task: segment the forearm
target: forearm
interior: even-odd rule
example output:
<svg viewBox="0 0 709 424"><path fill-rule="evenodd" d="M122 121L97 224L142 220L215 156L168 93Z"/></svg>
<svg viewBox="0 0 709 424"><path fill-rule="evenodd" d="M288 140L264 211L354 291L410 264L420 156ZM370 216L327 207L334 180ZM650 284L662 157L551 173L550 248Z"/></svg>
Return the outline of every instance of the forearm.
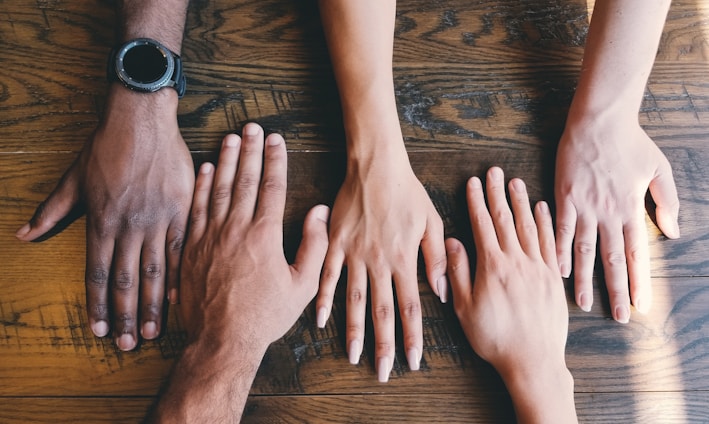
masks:
<svg viewBox="0 0 709 424"><path fill-rule="evenodd" d="M180 55L187 8L189 0L168 0L164 1L152 0L124 0L118 2L119 38L119 42L124 42L131 39L145 37L155 39L176 53Z"/></svg>
<svg viewBox="0 0 709 424"><path fill-rule="evenodd" d="M366 155L390 147L400 153L405 153L396 106L393 80L392 61L396 3L394 0L320 0L321 15L341 99L349 156Z"/></svg>
<svg viewBox="0 0 709 424"><path fill-rule="evenodd" d="M664 24L671 0L598 0L595 4L585 50L581 75L570 113L570 117L593 116L605 113L636 116L641 103L645 87L653 65Z"/></svg>
<svg viewBox="0 0 709 424"><path fill-rule="evenodd" d="M250 388L266 349L262 347L246 345L237 348L233 345L217 347L196 343L187 347L182 357L175 365L172 377L165 392L147 422L154 423L194 423L239 422L247 399Z"/></svg>
<svg viewBox="0 0 709 424"><path fill-rule="evenodd" d="M564 364L546 368L535 363L535 370L529 373L524 373L520 367L509 374L502 376L512 398L518 423L556 423L565 424L577 422L574 397L574 379Z"/></svg>

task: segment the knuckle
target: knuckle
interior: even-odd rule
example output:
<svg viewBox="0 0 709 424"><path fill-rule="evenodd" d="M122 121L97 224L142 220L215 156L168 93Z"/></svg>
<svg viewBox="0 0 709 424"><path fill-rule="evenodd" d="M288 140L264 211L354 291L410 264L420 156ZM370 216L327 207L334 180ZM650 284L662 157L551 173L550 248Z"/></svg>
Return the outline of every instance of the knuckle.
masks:
<svg viewBox="0 0 709 424"><path fill-rule="evenodd" d="M154 320L161 316L162 305L158 303L148 303L142 307L142 315L145 319L150 320Z"/></svg>
<svg viewBox="0 0 709 424"><path fill-rule="evenodd" d="M622 265L625 266L626 262L626 257L624 253L620 251L614 251L610 252L606 255L607 263L612 266L618 266Z"/></svg>
<svg viewBox="0 0 709 424"><path fill-rule="evenodd" d="M339 280L340 276L341 275L332 268L328 267L327 267L323 269L322 273L322 277L323 281L330 282L335 282Z"/></svg>
<svg viewBox="0 0 709 424"><path fill-rule="evenodd" d="M578 240L575 244L575 250L577 254L584 255L590 255L594 254L595 248L594 244L589 242L579 241Z"/></svg>
<svg viewBox="0 0 709 424"><path fill-rule="evenodd" d="M238 191L245 190L251 190L257 187L260 181L258 177L254 175L245 173L238 178L236 185Z"/></svg>
<svg viewBox="0 0 709 424"><path fill-rule="evenodd" d="M134 315L129 313L121 313L116 316L115 321L117 325L119 332L127 333L132 331L136 326L136 319Z"/></svg>
<svg viewBox="0 0 709 424"><path fill-rule="evenodd" d="M99 303L90 305L90 312L93 318L98 319L105 319L108 317L109 309L107 303Z"/></svg>
<svg viewBox="0 0 709 424"><path fill-rule="evenodd" d="M642 249L638 246L633 246L629 248L628 255L628 259L633 262L640 262L645 260L646 256L643 249Z"/></svg>
<svg viewBox="0 0 709 424"><path fill-rule="evenodd" d="M358 305L364 302L364 295L362 291L358 289L353 289L348 291L347 300L348 304L353 305Z"/></svg>
<svg viewBox="0 0 709 424"><path fill-rule="evenodd" d="M174 235L168 242L168 251L179 254L183 250L185 241L185 234L183 230L176 230Z"/></svg>
<svg viewBox="0 0 709 424"><path fill-rule="evenodd" d="M160 279L163 275L162 267L158 264L154 263L151 263L144 266L142 270L142 279L147 281L156 280Z"/></svg>
<svg viewBox="0 0 709 424"><path fill-rule="evenodd" d="M560 237L561 236L573 236L575 232L575 227L569 224L562 223L558 223L557 226L557 231Z"/></svg>
<svg viewBox="0 0 709 424"><path fill-rule="evenodd" d="M212 198L215 204L221 204L226 202L230 200L231 194L231 186L224 184L219 184L214 187L212 194Z"/></svg>
<svg viewBox="0 0 709 424"><path fill-rule="evenodd" d="M134 287L135 283L132 273L125 271L119 271L116 275L114 283L116 290L121 291L127 291Z"/></svg>
<svg viewBox="0 0 709 424"><path fill-rule="evenodd" d="M373 313L375 318L379 321L387 321L393 319L394 315L394 310L392 305L379 305L374 308Z"/></svg>
<svg viewBox="0 0 709 424"><path fill-rule="evenodd" d="M96 267L87 271L86 280L87 285L91 288L99 289L103 289L107 286L109 275L108 271L102 267Z"/></svg>
<svg viewBox="0 0 709 424"><path fill-rule="evenodd" d="M195 207L194 209L193 207L191 214L191 218L190 218L192 222L199 222L203 221L207 219L208 213L207 208L203 207Z"/></svg>
<svg viewBox="0 0 709 424"><path fill-rule="evenodd" d="M413 301L408 301L404 303L401 307L401 316L402 320L413 321L419 319L421 315L421 307L420 302L412 300Z"/></svg>
<svg viewBox="0 0 709 424"><path fill-rule="evenodd" d="M261 184L261 189L264 193L277 194L285 193L286 189L286 185L284 183L281 179L273 177L268 177L263 180Z"/></svg>

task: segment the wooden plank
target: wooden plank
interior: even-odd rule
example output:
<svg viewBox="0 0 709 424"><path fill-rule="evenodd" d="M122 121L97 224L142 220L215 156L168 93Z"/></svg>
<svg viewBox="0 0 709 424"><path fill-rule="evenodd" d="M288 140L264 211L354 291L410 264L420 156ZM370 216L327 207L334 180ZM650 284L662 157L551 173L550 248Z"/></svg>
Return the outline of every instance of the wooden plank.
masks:
<svg viewBox="0 0 709 424"><path fill-rule="evenodd" d="M511 143L554 145L558 141L579 69L585 22L586 1L564 2L545 0L473 2L458 0L443 3L412 0L400 4L395 70L399 109L405 138L410 149L474 148L481 143L500 145ZM343 150L337 94L314 3L262 1L194 3L190 12L184 52L190 94L180 102L180 124L186 140L194 150L211 149L223 133L240 128L246 120L256 119L293 140L292 148L307 150ZM111 8L79 2L61 2L61 7L19 6L0 23L0 37L5 45L0 54L3 94L0 98L0 152L78 151L95 127L103 110L105 83L104 57L112 43ZM707 86L706 35L696 29L707 8L702 2L675 2L648 91L642 119L652 136L684 143L690 140L705 139L709 99Z"/></svg>
<svg viewBox="0 0 709 424"><path fill-rule="evenodd" d="M513 422L514 415L509 398L505 393L491 393L479 398L459 393L429 394L423 386L418 394L410 395L340 395L250 396L245 409L242 423L371 423L394 422L419 423L443 422L450 423L490 423ZM640 422L650 424L705 422L709 420L706 392L643 392L627 394L576 394L576 404L580 422L595 423ZM59 398L0 398L0 421L7 424L46 423L135 423L140 421L155 400L151 397L84 398L63 397Z"/></svg>
<svg viewBox="0 0 709 424"><path fill-rule="evenodd" d="M171 313L169 329L159 341L143 343L136 352L124 353L115 349L110 340L94 338L86 326L83 279L84 243L82 219L54 238L39 244L25 244L15 241L11 234L31 212L72 159L73 154L0 154L0 180L2 184L0 231L0 343L0 396L36 395L45 396L82 395L153 395L182 348L183 337ZM579 380L576 390L590 392L621 392L629 390L663 390L670 386L680 390L706 390L709 383L709 343L706 308L709 285L706 278L676 277L707 275L706 198L692 167L689 174L677 174L682 187L684 239L664 242L655 229L650 228L654 274L667 276L654 279L656 297L651 315L634 315L632 323L624 327L611 321L608 305L596 280L596 303L591 314L582 313L572 304L568 354L568 364ZM408 393L429 385L433 390L474 392L503 387L493 370L473 354L457 325L451 305L442 306L421 279L425 345L421 372L408 372L404 354L398 349L391 384L377 385L371 360L372 350L368 342L360 366L349 366L344 351L344 284L340 284L333 315L325 330L315 329L313 310L309 308L286 338L269 350L254 387L254 393ZM462 189L465 179L472 174L479 175L494 162L510 169L510 174L527 178L532 197L539 198L548 184L548 169L544 171L543 151L523 158L509 152L486 148L454 154L414 153L411 160L439 208L450 234L467 234ZM291 256L297 243L299 223L311 204L330 201L336 192L343 159L342 154L291 152L289 178L292 195L286 213L287 249Z"/></svg>

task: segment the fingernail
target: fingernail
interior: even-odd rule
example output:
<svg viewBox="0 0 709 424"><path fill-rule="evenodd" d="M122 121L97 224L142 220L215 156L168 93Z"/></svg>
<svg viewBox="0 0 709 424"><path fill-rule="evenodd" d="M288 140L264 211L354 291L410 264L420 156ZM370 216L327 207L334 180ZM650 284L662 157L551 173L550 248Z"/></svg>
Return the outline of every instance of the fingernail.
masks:
<svg viewBox="0 0 709 424"><path fill-rule="evenodd" d="M419 370L420 364L420 360L419 356L418 349L414 348L410 348L407 352L407 361L409 365L410 369L410 370L415 371Z"/></svg>
<svg viewBox="0 0 709 424"><path fill-rule="evenodd" d="M490 169L489 175L491 179L497 181L502 179L502 171L499 167L494 167Z"/></svg>
<svg viewBox="0 0 709 424"><path fill-rule="evenodd" d="M316 318L318 328L324 328L326 324L327 320L327 308L323 306L318 309L317 314L317 320Z"/></svg>
<svg viewBox="0 0 709 424"><path fill-rule="evenodd" d="M148 321L143 324L142 330L141 328L141 333L144 338L150 340L150 339L154 339L158 335L157 330L157 326L156 322L152 321Z"/></svg>
<svg viewBox="0 0 709 424"><path fill-rule="evenodd" d="M677 221L674 221L672 227L672 233L670 237L670 238L677 239L675 238L680 238L680 229Z"/></svg>
<svg viewBox="0 0 709 424"><path fill-rule="evenodd" d="M482 187L482 185L480 179L477 177L471 177L469 181L470 186L477 189Z"/></svg>
<svg viewBox="0 0 709 424"><path fill-rule="evenodd" d="M586 312L590 312L592 305L592 299L587 293L583 293L579 295L579 306L582 310Z"/></svg>
<svg viewBox="0 0 709 424"><path fill-rule="evenodd" d="M231 147L235 147L238 145L239 139L235 134L230 134L225 137L224 142L226 146Z"/></svg>
<svg viewBox="0 0 709 424"><path fill-rule="evenodd" d="M560 273L563 278L569 278L570 274L570 267L569 265L565 263L561 263L559 266L560 270Z"/></svg>
<svg viewBox="0 0 709 424"><path fill-rule="evenodd" d="M282 137L278 134L272 134L267 138L266 143L268 146L275 146L279 145L284 141Z"/></svg>
<svg viewBox="0 0 709 424"><path fill-rule="evenodd" d="M446 276L445 275L438 278L437 282L437 286L439 298L442 304L447 302L447 287L448 285Z"/></svg>
<svg viewBox="0 0 709 424"><path fill-rule="evenodd" d="M31 226L30 223L26 223L18 230L17 231L15 235L16 235L17 238L25 236L31 230Z"/></svg>
<svg viewBox="0 0 709 424"><path fill-rule="evenodd" d="M107 335L109 329L108 325L106 321L101 320L101 321L94 322L91 326L93 334L98 337L103 337Z"/></svg>
<svg viewBox="0 0 709 424"><path fill-rule="evenodd" d="M330 212L328 207L324 205L321 205L316 208L315 213L316 218L326 223L328 222L329 218L329 212Z"/></svg>
<svg viewBox="0 0 709 424"><path fill-rule="evenodd" d="M615 308L615 318L617 322L622 323L624 324L629 322L630 314L630 312L628 306L624 305L620 305Z"/></svg>
<svg viewBox="0 0 709 424"><path fill-rule="evenodd" d="M525 190L525 185L523 181L519 179L516 179L512 180L512 186L516 192L521 193L523 193Z"/></svg>
<svg viewBox="0 0 709 424"><path fill-rule="evenodd" d="M549 215L550 213L549 207L547 203L544 201L540 201L539 204L539 210L542 214Z"/></svg>
<svg viewBox="0 0 709 424"><path fill-rule="evenodd" d="M130 334L127 333L122 335L116 339L116 346L123 351L129 351L133 349L136 345L134 337Z"/></svg>
<svg viewBox="0 0 709 424"><path fill-rule="evenodd" d="M213 168L213 164L206 162L207 163L203 163L200 168L200 172L203 174L208 174L212 172Z"/></svg>
<svg viewBox="0 0 709 424"><path fill-rule="evenodd" d="M635 298L633 303L637 311L643 314L647 313L649 310L649 303L644 302L642 298Z"/></svg>
<svg viewBox="0 0 709 424"><path fill-rule="evenodd" d="M260 127L256 124L252 123L248 123L244 128L243 131L244 135L253 136L254 136L258 135L260 131Z"/></svg>
<svg viewBox="0 0 709 424"><path fill-rule="evenodd" d="M173 305L178 303L178 290L174 288L172 289L170 289L168 293L168 302Z"/></svg>
<svg viewBox="0 0 709 424"><path fill-rule="evenodd" d="M354 340L350 342L348 355L350 364L351 364L355 365L359 363L361 352L360 342L358 340Z"/></svg>
<svg viewBox="0 0 709 424"><path fill-rule="evenodd" d="M388 357L384 356L377 359L377 368L378 380L380 383L384 383L388 382L389 378L390 370L390 361Z"/></svg>

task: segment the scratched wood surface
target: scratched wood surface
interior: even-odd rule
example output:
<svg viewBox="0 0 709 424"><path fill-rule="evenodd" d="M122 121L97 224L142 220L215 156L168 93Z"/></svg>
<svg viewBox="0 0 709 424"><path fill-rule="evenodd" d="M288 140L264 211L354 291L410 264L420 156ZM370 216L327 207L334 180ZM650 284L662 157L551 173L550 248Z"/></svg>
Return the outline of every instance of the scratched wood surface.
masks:
<svg viewBox="0 0 709 424"><path fill-rule="evenodd" d="M146 412L184 344L174 311L169 312L169 327L158 341L142 343L135 352L119 352L109 339L95 339L86 325L83 279L85 248L83 218L43 243L21 244L12 235L51 189L95 126L104 108L104 59L113 42L113 2L42 0L28 2L0 0L0 345L0 422L137 422ZM444 219L447 234L470 238L463 196L464 181L495 164L526 180L533 199L551 199L554 153L579 70L592 2L577 0L448 0L442 1L400 0L397 11L395 81L401 122L413 166ZM709 223L709 145L709 1L674 0L639 119L672 163L682 205L680 216L683 238L667 241L648 219L655 300L650 315L637 315L625 327L612 322L601 279L595 281L597 303L589 314L571 305L567 362L576 379L576 399L581 422L709 422ZM292 256L299 239L299 226L308 208L318 202L332 203L345 169L344 144L337 96L315 1L196 0L191 3L183 49L190 92L180 103L179 123L197 162L212 159L221 137L251 119L285 135L288 141L290 197L286 213L286 251ZM409 372L402 350L398 350L391 381L385 385L377 384L368 343L359 366L349 366L344 349L344 303L341 291L326 329L315 329L312 305L285 338L269 349L253 387L244 422L507 422L513 419L510 401L498 376L468 347L450 305L441 305L421 279L425 344L421 372Z"/></svg>

